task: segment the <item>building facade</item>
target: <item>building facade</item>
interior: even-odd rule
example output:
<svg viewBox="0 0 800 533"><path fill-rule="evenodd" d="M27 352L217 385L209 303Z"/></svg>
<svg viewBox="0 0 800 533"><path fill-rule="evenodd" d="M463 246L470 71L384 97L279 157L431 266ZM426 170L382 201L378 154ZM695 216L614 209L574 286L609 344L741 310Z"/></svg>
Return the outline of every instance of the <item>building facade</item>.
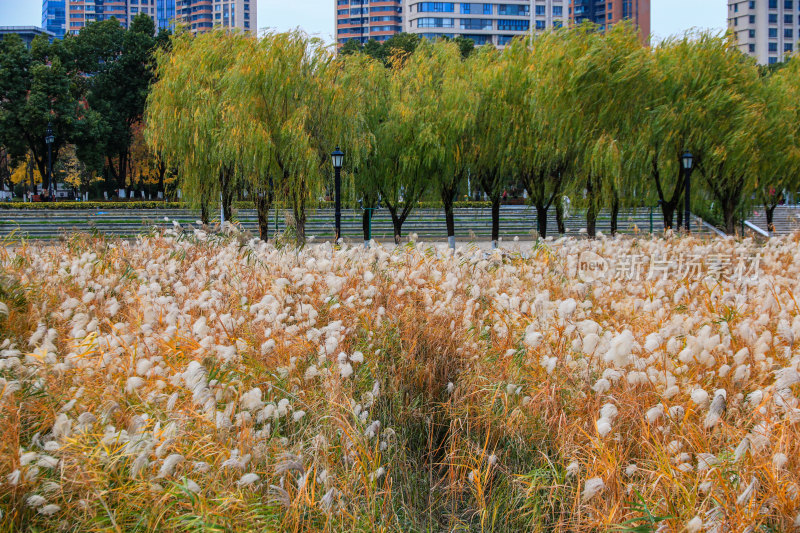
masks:
<svg viewBox="0 0 800 533"><path fill-rule="evenodd" d="M363 44L372 39L381 42L402 31L402 0L336 0L336 39L339 46L350 40L355 40Z"/></svg>
<svg viewBox="0 0 800 533"><path fill-rule="evenodd" d="M728 26L735 34L740 50L744 53L753 57L761 64L774 64L787 60L797 48L800 35L800 0L728 0Z"/></svg>
<svg viewBox="0 0 800 533"><path fill-rule="evenodd" d="M650 0L614 0L610 1L600 0L570 0L569 13L570 23L577 24L588 21L597 24L603 31L614 24L624 20L631 20L637 25L643 42L649 42L651 26Z"/></svg>
<svg viewBox="0 0 800 533"><path fill-rule="evenodd" d="M498 47L504 47L515 37L540 32L553 27L560 27L567 23L567 0L529 0L515 1L507 0L502 3L464 2L431 2L415 0L405 0L403 31L420 35L430 39L460 36L471 39L478 45L491 44Z"/></svg>
<svg viewBox="0 0 800 533"><path fill-rule="evenodd" d="M42 28L47 31L51 32L59 39L63 39L66 32L66 0L43 0L42 7Z"/></svg>
<svg viewBox="0 0 800 533"><path fill-rule="evenodd" d="M594 22L603 30L622 20L632 20L639 28L643 42L647 42L650 34L650 0L504 0L500 2L434 2L418 0L336 0L336 37L339 46L350 40L357 40L363 44L372 39L383 41L398 32L414 33L430 39L462 36L473 40L476 45L492 44L502 48L516 36L532 34L571 23Z"/></svg>
<svg viewBox="0 0 800 533"><path fill-rule="evenodd" d="M14 34L19 35L27 47L30 48L32 42L38 35L46 35L51 42L57 37L54 33L34 26L0 26L0 39L9 34Z"/></svg>
<svg viewBox="0 0 800 533"><path fill-rule="evenodd" d="M257 0L63 0L66 4L65 15L66 33L77 33L89 22L107 20L113 17L120 21L123 26L128 27L133 18L142 12L153 18L158 29L174 29L176 22L184 24L195 33L202 33L220 27L253 32L257 31ZM54 0L44 0L43 9L43 19L46 5Z"/></svg>

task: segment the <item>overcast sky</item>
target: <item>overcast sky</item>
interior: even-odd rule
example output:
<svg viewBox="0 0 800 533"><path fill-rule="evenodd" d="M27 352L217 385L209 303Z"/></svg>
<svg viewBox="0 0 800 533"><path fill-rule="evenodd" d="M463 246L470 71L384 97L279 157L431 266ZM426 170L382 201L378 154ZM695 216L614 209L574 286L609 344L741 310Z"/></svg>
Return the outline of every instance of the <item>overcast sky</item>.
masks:
<svg viewBox="0 0 800 533"><path fill-rule="evenodd" d="M258 0L258 27L269 28L284 30L300 27L309 33L318 35L328 41L332 41L334 18L334 0ZM652 0L652 33L656 39L682 33L691 28L709 28L722 31L726 24L726 0ZM41 0L0 0L0 25L41 25Z"/></svg>

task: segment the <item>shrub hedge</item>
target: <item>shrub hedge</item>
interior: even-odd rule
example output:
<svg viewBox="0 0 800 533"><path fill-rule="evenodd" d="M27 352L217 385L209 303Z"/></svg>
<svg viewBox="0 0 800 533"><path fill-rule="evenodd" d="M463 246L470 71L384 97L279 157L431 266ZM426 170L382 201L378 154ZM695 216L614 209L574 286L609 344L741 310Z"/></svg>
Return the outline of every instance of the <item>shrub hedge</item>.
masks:
<svg viewBox="0 0 800 533"><path fill-rule="evenodd" d="M97 201L79 202L70 201L66 202L38 202L34 203L16 202L0 202L0 209L23 209L36 210L59 209L65 210L94 209L110 210L115 209L131 210L136 209L186 209L190 208L189 204L182 202L144 201ZM455 208L491 208L491 202L475 201L462 201L453 203ZM418 207L436 209L442 208L442 204L438 202L419 202ZM236 201L233 206L238 209L253 209L253 202L243 201ZM311 205L310 208L334 208L333 202L321 202L317 205Z"/></svg>

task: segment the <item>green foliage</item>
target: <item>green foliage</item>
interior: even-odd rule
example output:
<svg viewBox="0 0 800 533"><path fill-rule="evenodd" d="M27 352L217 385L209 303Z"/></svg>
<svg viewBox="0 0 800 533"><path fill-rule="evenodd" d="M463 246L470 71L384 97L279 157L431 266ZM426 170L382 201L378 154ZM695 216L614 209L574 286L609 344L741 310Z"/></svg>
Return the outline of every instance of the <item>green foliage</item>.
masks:
<svg viewBox="0 0 800 533"><path fill-rule="evenodd" d="M59 41L50 44L44 36L36 37L29 51L17 35L9 35L0 40L0 143L14 162L20 162L30 153L47 186L47 167L48 153L45 138L48 123L52 124L52 128L55 140L52 146L53 159L57 160L59 152L68 143L79 144L81 155L90 159L88 155L93 150L87 140L99 131L100 117L96 111L84 109L80 98L84 95L74 81L68 53Z"/></svg>
<svg viewBox="0 0 800 533"><path fill-rule="evenodd" d="M48 209L69 210L93 209L110 210L167 209L191 209L191 204L183 202L143 201L123 201L119 202L107 201L69 202L0 202L0 209L7 209L48 210ZM455 201L453 207L459 209L481 209L491 207L491 203L483 201ZM417 202L416 207L424 209L439 209L443 207L441 202L429 201ZM334 201L318 201L309 203L310 208L325 209L330 209L334 207ZM232 206L238 209L253 209L252 201L235 201Z"/></svg>
<svg viewBox="0 0 800 533"><path fill-rule="evenodd" d="M611 207L612 228L619 205L655 205L659 199L668 226L685 190L678 157L686 148L694 152L697 172L692 193L693 211L716 214L729 232L750 196L759 191L761 202L774 204L782 198L778 191L796 186L800 156L797 149L798 81L796 62L765 72L738 51L731 38L696 32L665 41L653 49L643 46L632 24L619 24L604 33L587 24L515 40L501 52L460 38L432 43L416 35L398 34L383 43L347 41L336 58L317 41L300 33L268 34L258 40L235 35L176 36L171 42L172 51L159 53L159 80L150 98L148 140L183 176L182 187L194 205L213 200L233 186L249 191L263 213L275 201L292 208L298 235L302 241L306 208L317 206L333 191L329 153L338 145L345 151L344 192L351 205L386 207L391 213L397 239L408 214L424 200L439 196L444 207L465 192L467 177L498 206L503 190L525 188L537 212L542 236L549 207L561 208L565 194L586 208L590 236L601 208Z"/></svg>
<svg viewBox="0 0 800 533"><path fill-rule="evenodd" d="M128 210L137 209L172 209L189 208L188 204L177 202L149 201L111 202L95 201L89 201L87 202L0 202L0 209L49 210L47 209L70 210L93 209L107 210L116 209L124 209Z"/></svg>
<svg viewBox="0 0 800 533"><path fill-rule="evenodd" d="M127 184L128 163L133 136L132 128L135 123L141 120L153 75L153 54L157 45L154 20L141 12L132 20L130 29L126 29L115 19L89 24L76 36L72 36L64 42L64 46L71 57L78 82L87 96L88 105L101 116L102 127L89 136L98 147L90 161L97 170L102 169L104 155L109 169L119 188L125 188Z"/></svg>

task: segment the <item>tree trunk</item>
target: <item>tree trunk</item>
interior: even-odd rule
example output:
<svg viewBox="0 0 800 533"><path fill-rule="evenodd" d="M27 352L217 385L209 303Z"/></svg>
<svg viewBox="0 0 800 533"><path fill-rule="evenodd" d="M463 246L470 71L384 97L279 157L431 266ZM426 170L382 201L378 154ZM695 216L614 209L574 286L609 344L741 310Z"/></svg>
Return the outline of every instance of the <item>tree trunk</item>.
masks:
<svg viewBox="0 0 800 533"><path fill-rule="evenodd" d="M233 191L232 184L232 171L227 169L223 169L220 176L221 184L221 191L222 211L226 222L231 222L232 212Z"/></svg>
<svg viewBox="0 0 800 533"><path fill-rule="evenodd" d="M454 191L446 188L441 191L441 197L445 213L448 244L451 249L455 249L455 233L454 220L453 201Z"/></svg>
<svg viewBox="0 0 800 533"><path fill-rule="evenodd" d="M735 235L736 231L736 201L729 199L722 202L724 222L725 222L725 232L729 235Z"/></svg>
<svg viewBox="0 0 800 533"><path fill-rule="evenodd" d="M587 224L587 235L591 238L596 238L596 223L598 215L598 211L597 202L595 198L593 182L592 178L588 178L586 187L589 203L586 216Z"/></svg>
<svg viewBox="0 0 800 533"><path fill-rule="evenodd" d="M32 194L37 194L37 189L35 181L34 176L33 162L30 160L28 162L28 172L31 186Z"/></svg>
<svg viewBox="0 0 800 533"><path fill-rule="evenodd" d="M164 181L166 170L166 164L160 161L159 166L159 174L158 187L158 191L162 193L163 198L166 200L166 194L164 188Z"/></svg>
<svg viewBox="0 0 800 533"><path fill-rule="evenodd" d="M671 203L662 202L661 207L664 224L664 229L672 229L674 220L675 208Z"/></svg>
<svg viewBox="0 0 800 533"><path fill-rule="evenodd" d="M367 242L371 239L370 230L370 221L372 217L372 208L365 208L362 213L362 228L364 237L364 241Z"/></svg>
<svg viewBox="0 0 800 533"><path fill-rule="evenodd" d="M119 154L119 171L116 176L117 180L118 189L126 189L128 166L128 156L127 151L124 151Z"/></svg>
<svg viewBox="0 0 800 533"><path fill-rule="evenodd" d="M556 207L556 217L557 229L558 233L564 235L566 231L564 219L564 208L562 198L555 199Z"/></svg>
<svg viewBox="0 0 800 533"><path fill-rule="evenodd" d="M305 201L302 197L299 202L293 204L293 213L295 221L296 241L298 245L303 245L306 239L305 234L305 229L306 215L304 207Z"/></svg>
<svg viewBox="0 0 800 533"><path fill-rule="evenodd" d="M210 221L209 216L208 204L205 199L201 201L201 220L202 224L208 226Z"/></svg>
<svg viewBox="0 0 800 533"><path fill-rule="evenodd" d="M610 231L611 235L616 235L618 231L618 218L620 207L620 202L619 197L616 191L613 191L612 197L611 210Z"/></svg>
<svg viewBox="0 0 800 533"><path fill-rule="evenodd" d="M492 228L491 233L492 247L496 249L499 239L500 211L501 197L499 193L496 193L491 196L491 208Z"/></svg>
<svg viewBox="0 0 800 533"><path fill-rule="evenodd" d="M403 219L397 215L397 211L396 207L388 206L391 215L393 227L394 240L396 245L400 244Z"/></svg>
<svg viewBox="0 0 800 533"><path fill-rule="evenodd" d="M777 206L777 204L766 206L765 212L766 216L767 224L768 231L772 233L775 231L774 220L774 212Z"/></svg>
<svg viewBox="0 0 800 533"><path fill-rule="evenodd" d="M547 214L548 210L547 206L538 204L536 205L537 219L537 229L540 238L544 239L546 237L547 229Z"/></svg>
<svg viewBox="0 0 800 533"><path fill-rule="evenodd" d="M256 206L258 219L259 235L262 241L268 242L269 232L269 212L272 198L270 194L266 193L262 193L260 194L255 194L254 199Z"/></svg>

